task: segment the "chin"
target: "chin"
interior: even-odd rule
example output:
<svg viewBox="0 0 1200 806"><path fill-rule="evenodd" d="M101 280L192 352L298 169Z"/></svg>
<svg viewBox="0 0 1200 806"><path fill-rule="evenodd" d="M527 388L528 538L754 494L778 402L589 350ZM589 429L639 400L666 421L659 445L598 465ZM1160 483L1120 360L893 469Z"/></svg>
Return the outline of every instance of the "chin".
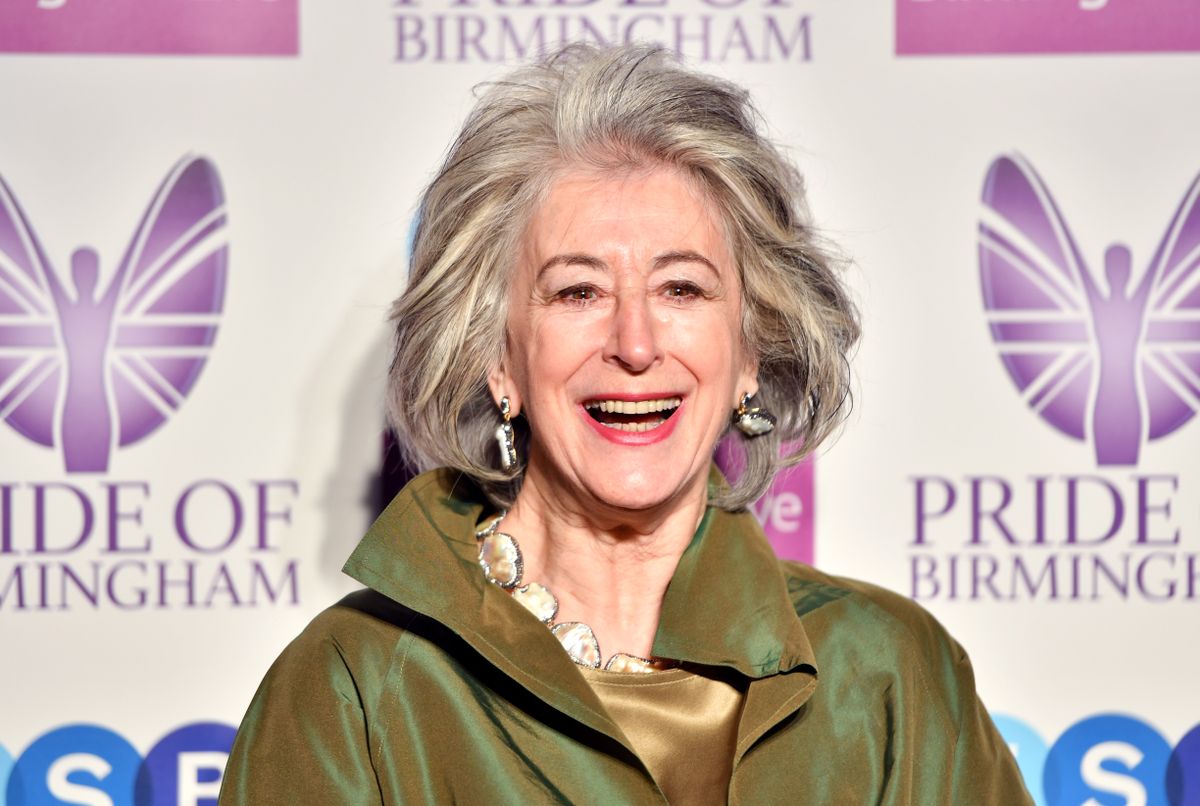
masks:
<svg viewBox="0 0 1200 806"><path fill-rule="evenodd" d="M688 477L681 471L668 471L651 467L640 466L635 470L622 471L619 467L608 466L603 484L589 485L591 494L610 508L641 511L657 508L675 499L688 485Z"/></svg>

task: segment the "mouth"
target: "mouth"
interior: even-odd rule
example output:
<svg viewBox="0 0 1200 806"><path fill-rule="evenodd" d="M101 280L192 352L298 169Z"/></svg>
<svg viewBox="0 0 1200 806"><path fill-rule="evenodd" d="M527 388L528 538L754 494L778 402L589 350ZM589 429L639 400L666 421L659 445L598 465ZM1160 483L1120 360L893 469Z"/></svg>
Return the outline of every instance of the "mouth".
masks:
<svg viewBox="0 0 1200 806"><path fill-rule="evenodd" d="M583 405L588 415L602 426L621 431L636 433L651 431L660 427L670 419L682 403L682 397L666 397L662 398L641 400L594 399L586 401Z"/></svg>

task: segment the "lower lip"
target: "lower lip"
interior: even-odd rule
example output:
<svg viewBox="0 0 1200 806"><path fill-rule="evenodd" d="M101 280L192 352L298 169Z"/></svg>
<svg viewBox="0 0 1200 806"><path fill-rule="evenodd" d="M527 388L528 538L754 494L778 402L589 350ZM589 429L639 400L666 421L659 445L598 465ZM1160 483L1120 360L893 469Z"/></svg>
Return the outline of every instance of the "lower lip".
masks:
<svg viewBox="0 0 1200 806"><path fill-rule="evenodd" d="M685 404L681 404L670 417L657 427L649 430L638 432L632 432L606 426L591 417L585 408L581 405L579 409L586 422L603 438L612 443L624 446L645 446L660 442L668 438L673 431Z"/></svg>

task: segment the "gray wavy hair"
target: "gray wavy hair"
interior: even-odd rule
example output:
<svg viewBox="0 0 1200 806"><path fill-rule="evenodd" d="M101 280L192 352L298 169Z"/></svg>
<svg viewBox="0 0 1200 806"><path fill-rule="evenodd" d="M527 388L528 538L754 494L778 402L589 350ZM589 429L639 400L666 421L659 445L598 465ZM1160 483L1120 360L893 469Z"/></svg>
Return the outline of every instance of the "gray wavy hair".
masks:
<svg viewBox="0 0 1200 806"><path fill-rule="evenodd" d="M778 469L809 455L842 422L850 402L848 353L859 336L858 315L838 277L839 263L811 226L800 174L764 135L747 92L731 83L686 69L662 48L643 45L608 47L571 45L484 87L475 106L421 201L408 287L394 305L395 350L389 376L389 414L398 436L416 467L451 466L474 478L498 507L510 506L519 488L524 468L502 471L493 434L500 420L487 385L488 372L501 361L506 340L508 289L525 223L557 174L574 166L597 169L667 165L691 175L720 209L742 285L744 344L759 363L759 399L779 420L771 434L745 439L746 468L730 489L711 501L726 510L746 507L766 490ZM528 456L529 431L522 417L514 421L521 456Z"/></svg>

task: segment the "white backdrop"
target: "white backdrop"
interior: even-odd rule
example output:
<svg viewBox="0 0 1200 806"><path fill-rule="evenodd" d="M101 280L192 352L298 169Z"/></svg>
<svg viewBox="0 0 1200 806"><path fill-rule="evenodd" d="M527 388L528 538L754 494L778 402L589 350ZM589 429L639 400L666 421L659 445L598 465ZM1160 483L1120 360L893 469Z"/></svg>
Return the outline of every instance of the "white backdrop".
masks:
<svg viewBox="0 0 1200 806"><path fill-rule="evenodd" d="M1048 185L1096 279L1103 283L1104 250L1115 241L1130 246L1136 282L1200 166L1194 52L896 56L896 14L936 12L944 0L844 4L825 0L606 0L515 3L437 0L361 3L299 0L298 47L240 44L276 55L203 55L160 34L172 21L138 17L139 0L113 1L109 15L72 1L9 0L0 11L0 167L60 279L70 287L72 251L87 244L98 252L103 289L160 181L184 154L206 157L219 175L227 206L228 280L215 343L197 383L164 425L141 442L115 450L105 473L66 473L62 453L0 425L0 782L0 803L201 803L213 796L229 734L273 657L314 614L353 587L338 569L376 510L371 491L380 463L387 306L403 286L407 238L416 200L472 102L471 86L501 73L521 47L556 34L662 37L701 67L745 84L806 176L817 223L854 261L848 275L865 316L865 337L856 359L856 407L843 435L816 460L813 550L819 568L876 582L920 599L971 652L984 702L998 716L1041 803L1200 803L1200 699L1195 692L1200 576L1200 426L1192 422L1142 448L1137 466L1098 466L1092 445L1063 436L1026 405L999 360L981 295L977 232L984 178L997 156L1022 153ZM1114 9L1043 0L1013 10L1056 4L1079 51L1091 24ZM1004 517L1023 542L1009 545L986 516L972 544L972 478L986 512L1012 491ZM1126 0L1120 14L1179 15L1171 28L1197 32L1194 6ZM1038 570L1052 554L1061 565L1058 590L1012 583L1014 561ZM142 25L148 54L81 55L125 31ZM219 16L280 0L180 0L191 12ZM0 307L0 374L27 355ZM955 507L925 521L925 545L916 545L918 484L932 513L954 487ZM1118 490L1125 520L1111 539L1088 546L1112 521L1104 480ZM1044 544L1032 544L1037 477L1043 478ZM1077 545L1068 545L1067 489L1077 487ZM1145 488L1149 543L1138 543L1138 477ZM969 577L972 562L996 569L992 588ZM253 23L296 30L288 15ZM952 556L960 574L953 597L946 575ZM1092 582L1098 560L1119 577ZM39 495L46 551L37 552ZM1074 591L1066 574L1074 561L1082 571ZM937 562L939 585L918 573ZM62 26L89 34L74 45ZM95 516L83 540L83 508Z"/></svg>

